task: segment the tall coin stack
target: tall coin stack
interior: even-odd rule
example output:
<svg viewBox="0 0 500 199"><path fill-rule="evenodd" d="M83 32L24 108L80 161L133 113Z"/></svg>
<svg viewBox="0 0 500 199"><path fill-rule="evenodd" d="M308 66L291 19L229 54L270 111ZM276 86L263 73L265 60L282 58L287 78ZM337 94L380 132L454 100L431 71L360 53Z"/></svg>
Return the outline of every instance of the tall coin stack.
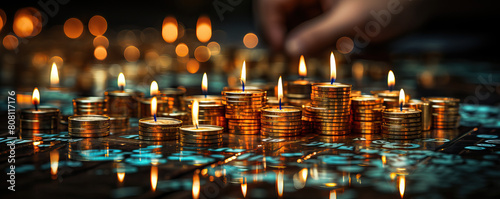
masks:
<svg viewBox="0 0 500 199"><path fill-rule="evenodd" d="M432 129L449 129L458 128L460 124L459 104L460 100L456 98L438 97L430 97L428 98L423 98L424 101L429 102L431 106L432 120Z"/></svg>
<svg viewBox="0 0 500 199"><path fill-rule="evenodd" d="M208 147L219 146L222 145L224 128L219 126L211 125L201 125L197 128L192 125L187 125L180 127L180 142L181 146L185 146Z"/></svg>
<svg viewBox="0 0 500 199"><path fill-rule="evenodd" d="M272 137L290 137L297 136L301 135L302 131L302 116L301 109L299 108L287 106L283 106L282 109L276 108L265 108L262 110L261 125L261 131L263 136Z"/></svg>
<svg viewBox="0 0 500 199"><path fill-rule="evenodd" d="M138 113L138 99L144 97L144 93L134 91L130 90L126 90L122 91L106 91L105 93L106 107L108 114L115 115L115 114L122 115L129 117L137 117Z"/></svg>
<svg viewBox="0 0 500 199"><path fill-rule="evenodd" d="M383 98L369 97L353 97L352 100L352 132L356 133L371 134L377 134L381 132L382 115L383 105Z"/></svg>
<svg viewBox="0 0 500 199"><path fill-rule="evenodd" d="M160 91L160 93L161 97L159 98L168 102L168 106L166 107L166 111L170 113L181 111L184 111L186 106L183 99L185 95L186 91L186 89L181 87L177 88L168 88Z"/></svg>
<svg viewBox="0 0 500 199"><path fill-rule="evenodd" d="M265 106L266 102L266 92L260 91L222 91L224 98L223 104L224 103L226 107L226 115L228 126L228 132L236 134L260 134L260 129L261 109Z"/></svg>
<svg viewBox="0 0 500 199"><path fill-rule="evenodd" d="M105 101L106 100L102 97L83 97L81 98L77 98L73 99L73 114L76 115L102 115L106 113L107 111Z"/></svg>
<svg viewBox="0 0 500 199"><path fill-rule="evenodd" d="M59 109L53 108L39 108L38 110L32 109L25 109L21 110L20 121L20 125L21 129L46 130L57 129L60 121L60 113Z"/></svg>
<svg viewBox="0 0 500 199"><path fill-rule="evenodd" d="M351 102L350 95L352 86L347 84L337 83L329 84L331 83L317 83L312 86L311 100L312 101L310 106L306 105L305 108L307 115L312 115L313 121L314 121L313 125L315 132L325 135L342 135L349 134L351 129L350 116Z"/></svg>
<svg viewBox="0 0 500 199"><path fill-rule="evenodd" d="M390 109L385 109L382 114L382 122L383 120L382 129L382 134L384 138L402 140L420 138L422 130L421 117L421 111L413 109L403 108L402 112L400 108L394 108Z"/></svg>
<svg viewBox="0 0 500 199"><path fill-rule="evenodd" d="M225 106L222 104L216 104L206 103L200 102L199 107L199 124L202 125L213 125L222 127L226 128L227 124L225 116ZM191 113L191 105L188 105L189 109L188 113ZM193 118L191 114L189 114L189 118Z"/></svg>
<svg viewBox="0 0 500 199"><path fill-rule="evenodd" d="M110 118L106 116L98 115L84 115L80 116L77 115L68 117L69 122L68 125L68 131L70 136L75 137L100 137L109 136L110 132Z"/></svg>
<svg viewBox="0 0 500 199"><path fill-rule="evenodd" d="M157 121L152 118L143 118L139 120L139 139L149 141L177 140L178 138L179 127L182 125L182 121L175 119L163 117L157 117Z"/></svg>

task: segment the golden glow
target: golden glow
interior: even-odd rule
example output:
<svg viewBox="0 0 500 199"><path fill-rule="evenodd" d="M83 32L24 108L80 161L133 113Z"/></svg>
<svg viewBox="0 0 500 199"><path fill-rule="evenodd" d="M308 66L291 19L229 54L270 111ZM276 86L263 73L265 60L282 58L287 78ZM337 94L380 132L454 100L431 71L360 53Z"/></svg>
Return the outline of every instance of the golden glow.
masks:
<svg viewBox="0 0 500 199"><path fill-rule="evenodd" d="M361 81L363 77L364 69L363 63L361 62L355 62L352 67L352 70L353 76L357 81Z"/></svg>
<svg viewBox="0 0 500 199"><path fill-rule="evenodd" d="M200 65L199 66L199 62L194 59L189 59L189 60L186 64L187 71L192 74L196 73L199 69Z"/></svg>
<svg viewBox="0 0 500 199"><path fill-rule="evenodd" d="M118 77L117 82L119 88L124 88L126 86L126 82L125 77L123 73L120 73Z"/></svg>
<svg viewBox="0 0 500 199"><path fill-rule="evenodd" d="M34 29L34 25L31 19L31 17L27 16L18 16L20 17L15 17L14 20L13 29L17 36L18 35L20 37L27 37L32 35Z"/></svg>
<svg viewBox="0 0 500 199"><path fill-rule="evenodd" d="M258 39L257 35L256 35L253 33L248 33L244 36L243 41L244 45L248 48L255 48L258 44Z"/></svg>
<svg viewBox="0 0 500 199"><path fill-rule="evenodd" d="M19 44L19 42L16 36L12 35L8 34L10 35L5 36L3 40L3 45L6 49L11 50L13 50L17 48Z"/></svg>
<svg viewBox="0 0 500 199"><path fill-rule="evenodd" d="M126 60L130 62L134 62L138 60L140 56L140 52L138 48L134 46L128 46L124 51L124 56Z"/></svg>
<svg viewBox="0 0 500 199"><path fill-rule="evenodd" d="M219 44L217 42L213 41L209 43L208 42L207 46L210 51L212 55L218 55L220 52L221 48Z"/></svg>
<svg viewBox="0 0 500 199"><path fill-rule="evenodd" d="M150 96L153 96L158 95L158 89L159 91L158 83L156 81L152 81L150 88Z"/></svg>
<svg viewBox="0 0 500 199"><path fill-rule="evenodd" d="M210 18L206 16L200 16L198 19L196 29L196 35L199 41L204 43L209 41L212 35L212 31L211 22Z"/></svg>
<svg viewBox="0 0 500 199"><path fill-rule="evenodd" d="M401 89L399 95L399 102L400 106L404 106L405 100L405 93L403 89Z"/></svg>
<svg viewBox="0 0 500 199"><path fill-rule="evenodd" d="M84 26L83 28L83 24L79 19L75 18L71 18L67 20L66 21L64 24L64 32L68 38L75 39L81 36L83 32Z"/></svg>
<svg viewBox="0 0 500 199"><path fill-rule="evenodd" d="M246 84L246 62L244 61L242 66L241 73L241 82L242 84Z"/></svg>
<svg viewBox="0 0 500 199"><path fill-rule="evenodd" d="M193 199L197 199L199 198L200 188L200 183L199 174L198 176L199 171L197 170L193 176L192 193Z"/></svg>
<svg viewBox="0 0 500 199"><path fill-rule="evenodd" d="M381 158L383 166L384 165L387 163L386 156L382 156Z"/></svg>
<svg viewBox="0 0 500 199"><path fill-rule="evenodd" d="M283 171L278 171L276 178L276 186L277 192L279 197L282 197L283 195Z"/></svg>
<svg viewBox="0 0 500 199"><path fill-rule="evenodd" d="M177 20L173 17L166 17L163 22L162 29L162 36L164 40L168 43L172 43L176 41L178 36L178 25Z"/></svg>
<svg viewBox="0 0 500 199"><path fill-rule="evenodd" d="M399 184L399 190L401 198L403 198L405 190L405 177L403 174L401 177L400 175Z"/></svg>
<svg viewBox="0 0 500 199"><path fill-rule="evenodd" d="M209 60L211 56L211 51L205 46L199 46L195 49L194 54L194 56L197 61L201 62L205 62Z"/></svg>
<svg viewBox="0 0 500 199"><path fill-rule="evenodd" d="M97 46L99 47L96 47L94 51L94 55L96 59L101 61L105 59L106 59L107 55L107 51L105 47L101 46Z"/></svg>
<svg viewBox="0 0 500 199"><path fill-rule="evenodd" d="M307 75L307 70L305 60L303 55L300 56L299 67L299 76L304 77L308 76Z"/></svg>
<svg viewBox="0 0 500 199"><path fill-rule="evenodd" d="M337 198L336 191L337 190L330 190L330 194L329 199L336 199Z"/></svg>
<svg viewBox="0 0 500 199"><path fill-rule="evenodd" d="M100 35L102 36L98 36L94 38L93 43L94 47L103 46L104 48L108 48L109 46L109 39L108 41L107 37Z"/></svg>
<svg viewBox="0 0 500 199"><path fill-rule="evenodd" d="M51 173L52 179L56 179L57 177L58 166L59 158L59 152L56 150L54 150L50 152L50 163Z"/></svg>
<svg viewBox="0 0 500 199"><path fill-rule="evenodd" d="M40 104L40 95L39 91L37 87L35 87L32 95L32 104L36 106L36 105Z"/></svg>
<svg viewBox="0 0 500 199"><path fill-rule="evenodd" d="M301 181L305 183L307 180L308 173L308 169L307 168L303 168L300 172L299 170L299 176L301 177Z"/></svg>
<svg viewBox="0 0 500 199"><path fill-rule="evenodd" d="M30 37L35 36L40 33L40 32L42 28L42 16L40 12L36 9L32 7L27 7L29 8L23 8L18 10L15 15L13 23L13 30L16 35L23 38L26 37Z"/></svg>
<svg viewBox="0 0 500 199"><path fill-rule="evenodd" d="M58 71L56 63L53 63L51 68L50 79L50 85L53 86L58 86L59 84L59 78Z"/></svg>
<svg viewBox="0 0 500 199"><path fill-rule="evenodd" d="M117 177L119 182L122 183L124 180L125 176L125 172L117 172Z"/></svg>
<svg viewBox="0 0 500 199"><path fill-rule="evenodd" d="M89 21L88 27L91 34L95 36L103 35L106 32L107 28L107 22L105 18L99 15L94 15Z"/></svg>
<svg viewBox="0 0 500 199"><path fill-rule="evenodd" d="M50 58L48 62L49 63L54 63L59 66L62 66L64 62L64 60L59 56L54 56Z"/></svg>
<svg viewBox="0 0 500 199"><path fill-rule="evenodd" d="M330 61L330 79L333 79L335 81L337 76L336 73L336 66L335 57L333 53L334 52L331 52Z"/></svg>
<svg viewBox="0 0 500 199"><path fill-rule="evenodd" d="M183 43L180 43L176 46L175 51L178 57L184 57L188 55L189 53L189 49L187 45Z"/></svg>
<svg viewBox="0 0 500 199"><path fill-rule="evenodd" d="M283 102L283 89L282 78L280 75L278 82L278 102L279 100L282 104Z"/></svg>
<svg viewBox="0 0 500 199"><path fill-rule="evenodd" d="M245 198L247 193L247 187L248 189L247 184L246 178L244 178L243 180L242 178L241 188L244 199Z"/></svg>
<svg viewBox="0 0 500 199"><path fill-rule="evenodd" d="M0 10L0 31L1 31L5 24L7 20L5 12L1 9Z"/></svg>
<svg viewBox="0 0 500 199"><path fill-rule="evenodd" d="M391 69L388 73L388 81L387 79L388 87L390 88L395 86L395 76L392 70Z"/></svg>
<svg viewBox="0 0 500 199"><path fill-rule="evenodd" d="M208 84L207 75L205 72L202 79L202 89L203 93L207 93L208 91Z"/></svg>
<svg viewBox="0 0 500 199"><path fill-rule="evenodd" d="M325 183L325 186L329 187L333 187L337 186L337 183Z"/></svg>
<svg viewBox="0 0 500 199"><path fill-rule="evenodd" d="M199 125L198 117L199 111L199 104L198 100L194 100L192 103L192 120L194 127L195 125L197 129Z"/></svg>
<svg viewBox="0 0 500 199"><path fill-rule="evenodd" d="M156 191L158 179L158 167L156 165L152 165L151 170L151 175L150 179L151 183L151 187L153 192Z"/></svg>
<svg viewBox="0 0 500 199"><path fill-rule="evenodd" d="M393 172L391 173L390 174L390 179L393 180L396 178L397 174Z"/></svg>
<svg viewBox="0 0 500 199"><path fill-rule="evenodd" d="M152 116L156 115L157 109L157 98L155 97L154 96L151 100L151 116Z"/></svg>

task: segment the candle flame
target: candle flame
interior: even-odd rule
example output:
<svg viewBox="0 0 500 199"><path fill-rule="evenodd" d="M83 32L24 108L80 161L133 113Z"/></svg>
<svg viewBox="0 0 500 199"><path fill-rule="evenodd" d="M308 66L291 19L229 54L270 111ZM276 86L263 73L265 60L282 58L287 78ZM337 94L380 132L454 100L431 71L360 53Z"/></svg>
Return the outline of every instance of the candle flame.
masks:
<svg viewBox="0 0 500 199"><path fill-rule="evenodd" d="M405 177L404 175L400 177L399 186L399 190L401 198L403 198L405 190Z"/></svg>
<svg viewBox="0 0 500 199"><path fill-rule="evenodd" d="M247 193L247 187L248 189L247 184L246 178L244 178L243 180L242 178L241 188L244 199L245 198Z"/></svg>
<svg viewBox="0 0 500 199"><path fill-rule="evenodd" d="M199 171L197 170L193 176L193 178L192 193L193 199L197 199L199 198L200 188L200 181L198 173Z"/></svg>
<svg viewBox="0 0 500 199"><path fill-rule="evenodd" d="M207 75L205 72L202 79L202 92L206 94L208 91L208 84Z"/></svg>
<svg viewBox="0 0 500 199"><path fill-rule="evenodd" d="M150 89L150 94L151 96L155 96L158 95L158 89L159 91L158 83L155 81L154 80L151 84Z"/></svg>
<svg viewBox="0 0 500 199"><path fill-rule="evenodd" d="M126 172L117 172L117 177L119 182L122 183L124 181L125 173Z"/></svg>
<svg viewBox="0 0 500 199"><path fill-rule="evenodd" d="M405 93L403 89L401 89L399 95L399 103L402 111L402 107L404 106L405 100Z"/></svg>
<svg viewBox="0 0 500 199"><path fill-rule="evenodd" d="M282 102L283 104L283 89L282 78L280 75L278 82L278 100L280 104L280 109L281 107Z"/></svg>
<svg viewBox="0 0 500 199"><path fill-rule="evenodd" d="M194 127L195 125L197 129L199 125L198 117L199 111L199 104L198 100L194 100L192 104L192 120Z"/></svg>
<svg viewBox="0 0 500 199"><path fill-rule="evenodd" d="M158 177L158 167L156 165L152 165L151 170L151 175L150 179L151 183L151 187L153 192L155 191L157 187Z"/></svg>
<svg viewBox="0 0 500 199"><path fill-rule="evenodd" d="M276 187L278 194L279 197L282 197L283 195L283 171L278 171L277 177L276 180L277 180L276 183Z"/></svg>
<svg viewBox="0 0 500 199"><path fill-rule="evenodd" d="M196 35L199 41L204 43L209 41L212 35L212 31L211 22L210 18L206 16L200 16L198 19L196 27Z"/></svg>
<svg viewBox="0 0 500 199"><path fill-rule="evenodd" d="M305 56L301 55L299 63L299 75L300 77L304 77L307 76L307 70L304 57Z"/></svg>
<svg viewBox="0 0 500 199"><path fill-rule="evenodd" d="M126 84L125 77L123 73L120 73L118 77L118 87L122 89L123 91L123 87L124 88Z"/></svg>
<svg viewBox="0 0 500 199"><path fill-rule="evenodd" d="M39 91L37 87L35 87L32 95L32 104L36 106L40 104L40 95Z"/></svg>
<svg viewBox="0 0 500 199"><path fill-rule="evenodd" d="M336 190L330 190L330 195L329 199L337 199Z"/></svg>
<svg viewBox="0 0 500 199"><path fill-rule="evenodd" d="M244 61L242 66L241 73L241 83L244 89L244 84L246 84L246 62Z"/></svg>
<svg viewBox="0 0 500 199"><path fill-rule="evenodd" d="M50 163L51 173L52 179L56 179L57 177L58 166L59 158L59 154L58 150L54 150L50 152Z"/></svg>
<svg viewBox="0 0 500 199"><path fill-rule="evenodd" d="M392 70L390 70L388 74L388 78L387 82L388 84L389 90L393 90L392 89L395 85L395 76Z"/></svg>
<svg viewBox="0 0 500 199"><path fill-rule="evenodd" d="M154 116L156 115L157 111L157 98L155 97L154 96L151 100L151 115Z"/></svg>
<svg viewBox="0 0 500 199"><path fill-rule="evenodd" d="M336 78L336 68L335 57L333 53L334 52L331 52L330 61L330 75L331 83L335 82Z"/></svg>
<svg viewBox="0 0 500 199"><path fill-rule="evenodd" d="M57 66L55 62L52 65L50 77L50 84L51 86L55 86L59 85L59 78Z"/></svg>

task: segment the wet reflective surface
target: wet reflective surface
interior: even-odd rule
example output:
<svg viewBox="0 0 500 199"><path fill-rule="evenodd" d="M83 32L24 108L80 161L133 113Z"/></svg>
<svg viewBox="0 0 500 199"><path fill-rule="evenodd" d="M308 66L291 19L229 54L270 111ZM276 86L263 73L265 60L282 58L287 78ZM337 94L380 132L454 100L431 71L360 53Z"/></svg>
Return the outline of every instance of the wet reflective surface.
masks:
<svg viewBox="0 0 500 199"><path fill-rule="evenodd" d="M21 134L22 139L16 139L16 192L2 191L2 196L18 198L171 198L387 198L497 198L500 194L500 134L498 124L500 120L488 121L487 126L477 109L464 108L468 112L462 111L463 125L457 130L434 130L425 133L422 138L408 141L383 139L378 135L355 134L346 136L318 136L313 134L294 139L273 139L256 136L225 135L223 145L211 148L183 147L174 141L164 142L146 142L137 139L137 127L102 138L72 138L67 136L67 132L38 132L34 134ZM2 136L0 142L2 169L8 173L7 163L9 149L6 144L12 140ZM487 113L489 119L497 117L498 112ZM7 188L7 182L2 182L2 189Z"/></svg>

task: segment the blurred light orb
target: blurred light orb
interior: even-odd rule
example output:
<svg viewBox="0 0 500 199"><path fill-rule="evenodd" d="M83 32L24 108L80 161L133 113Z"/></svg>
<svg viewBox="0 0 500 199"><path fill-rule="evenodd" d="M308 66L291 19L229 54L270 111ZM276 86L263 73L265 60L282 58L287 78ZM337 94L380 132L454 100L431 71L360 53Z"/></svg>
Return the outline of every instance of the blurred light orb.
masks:
<svg viewBox="0 0 500 199"><path fill-rule="evenodd" d="M16 36L12 35L8 34L10 35L5 36L3 40L3 45L6 49L11 50L13 50L17 48L19 44L19 42Z"/></svg>
<svg viewBox="0 0 500 199"><path fill-rule="evenodd" d="M36 9L32 7L26 7L28 8L23 8L18 10L15 15L14 17L13 26L13 30L15 34L19 37L25 38L26 37L31 37L35 36L39 34L42 28L42 20L41 13Z"/></svg>
<svg viewBox="0 0 500 199"><path fill-rule="evenodd" d="M199 62L194 59L189 59L189 60L186 65L187 71L192 74L196 73L199 69L200 65L199 66Z"/></svg>
<svg viewBox="0 0 500 199"><path fill-rule="evenodd" d="M213 41L213 42L208 43L207 47L208 47L212 55L218 55L220 52L221 48L219 44L217 42Z"/></svg>
<svg viewBox="0 0 500 199"><path fill-rule="evenodd" d="M68 38L75 39L81 36L83 32L84 26L83 28L83 24L79 19L75 18L71 18L67 20L66 21L64 24L64 32Z"/></svg>
<svg viewBox="0 0 500 199"><path fill-rule="evenodd" d="M108 41L107 37L100 35L102 36L98 36L94 38L93 43L94 47L103 46L101 47L108 48L109 46L109 39Z"/></svg>
<svg viewBox="0 0 500 199"><path fill-rule="evenodd" d="M140 52L138 48L134 46L128 46L124 51L124 56L126 60L130 62L134 62L138 60L140 57Z"/></svg>
<svg viewBox="0 0 500 199"><path fill-rule="evenodd" d="M256 35L253 33L248 33L244 36L243 41L244 45L248 48L255 48L258 44L258 39L257 35Z"/></svg>
<svg viewBox="0 0 500 199"><path fill-rule="evenodd" d="M105 47L103 46L99 46L97 47L96 47L94 51L94 55L97 60L101 60L101 61L105 59L106 59L107 55L107 51Z"/></svg>
<svg viewBox="0 0 500 199"><path fill-rule="evenodd" d="M354 43L352 39L344 36L339 38L336 43L336 47L339 52L343 54L347 54L351 52L354 48Z"/></svg>
<svg viewBox="0 0 500 199"><path fill-rule="evenodd" d="M99 15L94 15L89 21L88 27L91 34L95 36L99 36L104 34L106 32L107 28L107 22L105 18Z"/></svg>
<svg viewBox="0 0 500 199"><path fill-rule="evenodd" d="M33 54L32 62L33 66L37 67L41 67L47 64L48 58L49 57L45 54L40 52Z"/></svg>
<svg viewBox="0 0 500 199"><path fill-rule="evenodd" d="M163 22L162 29L162 36L164 40L168 43L172 43L176 41L178 36L178 25L177 20L173 17L166 17Z"/></svg>
<svg viewBox="0 0 500 199"><path fill-rule="evenodd" d="M176 46L175 51L178 57L184 57L188 56L189 52L189 49L187 45L183 43L180 43Z"/></svg>
<svg viewBox="0 0 500 199"><path fill-rule="evenodd" d="M1 31L5 24L7 20L7 18L5 13L1 8L0 10L0 31Z"/></svg>
<svg viewBox="0 0 500 199"><path fill-rule="evenodd" d="M54 56L50 58L48 63L52 63L50 64L54 63L60 68L62 65L63 67L64 60L59 56Z"/></svg>
<svg viewBox="0 0 500 199"><path fill-rule="evenodd" d="M198 19L196 29L196 35L199 41L203 43L208 42L210 39L212 35L212 31L211 22L210 18L206 16L200 16Z"/></svg>
<svg viewBox="0 0 500 199"><path fill-rule="evenodd" d="M15 18L14 23L13 29L16 35L20 37L26 37L30 36L33 32L34 28L34 25L30 18L27 16L23 16Z"/></svg>
<svg viewBox="0 0 500 199"><path fill-rule="evenodd" d="M205 62L209 60L211 56L211 53L209 49L205 46L200 46L195 49L194 54L195 59L200 62Z"/></svg>

